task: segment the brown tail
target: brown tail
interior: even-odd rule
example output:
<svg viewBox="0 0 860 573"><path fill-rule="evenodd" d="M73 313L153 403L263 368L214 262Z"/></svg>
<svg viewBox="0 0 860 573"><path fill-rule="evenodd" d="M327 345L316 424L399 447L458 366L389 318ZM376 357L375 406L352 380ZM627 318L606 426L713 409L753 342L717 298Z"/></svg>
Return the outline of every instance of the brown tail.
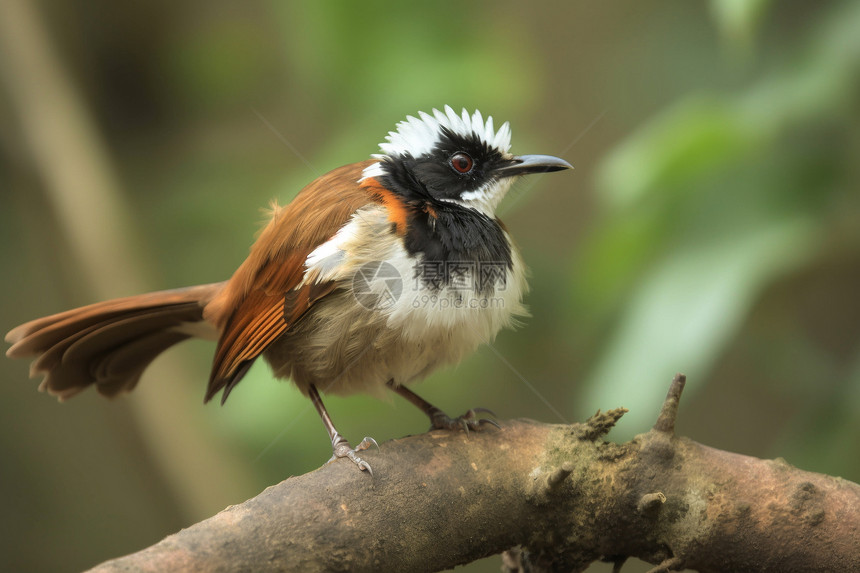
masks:
<svg viewBox="0 0 860 573"><path fill-rule="evenodd" d="M134 388L143 372L155 357L170 346L194 335L193 329L179 328L185 323L202 323L204 306L223 288L223 283L211 284L146 294L102 302L31 321L15 328L6 335L5 340L13 344L6 354L13 358L35 356L30 369L31 378L41 373L46 376L38 388L64 400L94 384L102 395L111 396Z"/></svg>

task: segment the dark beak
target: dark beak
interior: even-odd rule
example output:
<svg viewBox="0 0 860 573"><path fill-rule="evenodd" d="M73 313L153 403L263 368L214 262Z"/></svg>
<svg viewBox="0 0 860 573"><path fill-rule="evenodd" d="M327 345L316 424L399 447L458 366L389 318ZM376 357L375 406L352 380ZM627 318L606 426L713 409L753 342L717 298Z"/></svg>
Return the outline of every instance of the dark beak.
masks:
<svg viewBox="0 0 860 573"><path fill-rule="evenodd" d="M536 173L544 173L557 171L574 168L569 163L564 160L557 157L546 155L524 155L514 157L508 165L498 168L497 172L500 177L508 177Z"/></svg>

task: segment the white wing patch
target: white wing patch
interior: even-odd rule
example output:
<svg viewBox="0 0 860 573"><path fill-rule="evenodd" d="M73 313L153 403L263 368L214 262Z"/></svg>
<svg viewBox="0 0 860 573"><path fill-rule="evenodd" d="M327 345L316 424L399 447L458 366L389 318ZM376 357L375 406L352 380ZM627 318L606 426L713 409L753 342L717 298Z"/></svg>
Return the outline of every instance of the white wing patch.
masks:
<svg viewBox="0 0 860 573"><path fill-rule="evenodd" d="M340 279L346 265L350 244L355 243L359 224L356 219L359 214L355 213L348 223L339 229L333 237L313 250L307 257L305 262L306 272L302 281L302 285L312 283L325 282Z"/></svg>

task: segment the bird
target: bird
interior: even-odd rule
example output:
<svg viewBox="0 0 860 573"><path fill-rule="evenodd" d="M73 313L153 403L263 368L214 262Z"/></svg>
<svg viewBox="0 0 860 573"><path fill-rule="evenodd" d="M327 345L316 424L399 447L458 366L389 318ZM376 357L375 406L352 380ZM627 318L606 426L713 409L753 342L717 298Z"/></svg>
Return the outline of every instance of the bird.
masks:
<svg viewBox="0 0 860 573"><path fill-rule="evenodd" d="M260 356L269 364L276 378L289 379L313 403L332 442L332 461L345 457L372 476L372 468L358 453L377 443L367 436L354 448L336 429L319 394L385 393L389 388L422 410L431 419L431 429L474 430L496 421L478 416L490 410L476 407L453 419L407 387L441 366L455 364L525 316L526 268L512 238L494 212L514 181L525 175L571 169L569 162L550 155L512 155L510 125L506 122L496 129L492 118L446 106L401 120L368 159L334 169L309 183L285 206L274 205L247 258L227 281L136 295L97 303L26 322L6 334L9 358L32 357L30 377L44 376L38 388L63 401L91 386L108 398L133 389L152 360L174 344L195 337L218 341L203 403L221 393L221 405Z"/></svg>

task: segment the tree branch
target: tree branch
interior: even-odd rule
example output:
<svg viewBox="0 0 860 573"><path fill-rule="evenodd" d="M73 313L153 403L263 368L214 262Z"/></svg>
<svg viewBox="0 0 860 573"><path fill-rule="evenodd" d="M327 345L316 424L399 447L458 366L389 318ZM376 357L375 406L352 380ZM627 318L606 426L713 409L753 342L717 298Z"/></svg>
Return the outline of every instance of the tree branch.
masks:
<svg viewBox="0 0 860 573"><path fill-rule="evenodd" d="M615 562L617 571L629 555L655 564L654 572L689 568L701 571L860 571L860 486L847 481L796 469L782 460L762 460L710 448L674 435L674 423L685 378L675 378L654 429L622 445L603 442L603 438L626 410L620 409L596 414L584 424L548 425L526 420L505 421L500 429L468 434L440 431L384 442L380 452L364 452L375 470L373 477L342 460L268 488L255 498L229 508L142 551L100 565L91 571L313 571L438 571L504 551L504 567L510 571L581 571L597 559Z"/></svg>

